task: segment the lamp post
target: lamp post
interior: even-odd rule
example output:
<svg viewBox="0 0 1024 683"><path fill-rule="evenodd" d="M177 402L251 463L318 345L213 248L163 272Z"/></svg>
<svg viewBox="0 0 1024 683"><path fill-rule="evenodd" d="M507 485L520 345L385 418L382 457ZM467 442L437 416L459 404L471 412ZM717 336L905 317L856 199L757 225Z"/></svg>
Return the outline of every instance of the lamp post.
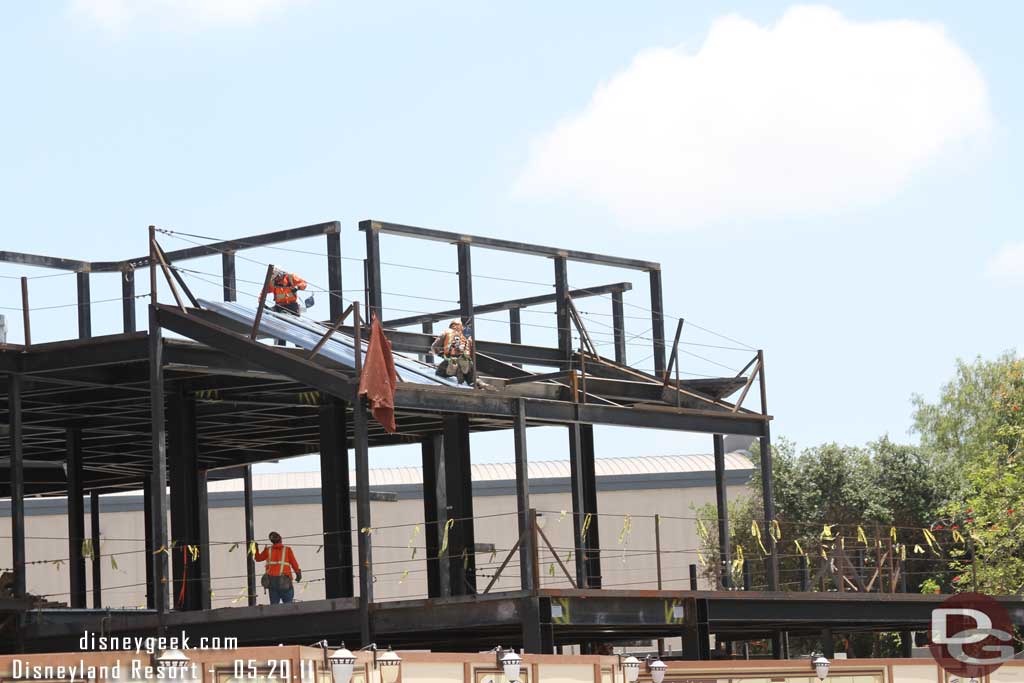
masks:
<svg viewBox="0 0 1024 683"><path fill-rule="evenodd" d="M631 655L626 657L619 655L620 665L623 675L624 683L634 683L638 680L640 669L640 660Z"/></svg>
<svg viewBox="0 0 1024 683"><path fill-rule="evenodd" d="M665 677L668 666L659 658L657 658L652 661L650 656L648 656L645 661L647 671L650 673L653 683L662 683Z"/></svg>
<svg viewBox="0 0 1024 683"><path fill-rule="evenodd" d="M513 650L505 650L500 646L494 650L496 657L496 664L499 669L503 670L507 683L518 683L520 677L522 661L522 657Z"/></svg>
<svg viewBox="0 0 1024 683"><path fill-rule="evenodd" d="M375 643L371 643L358 651L373 651L373 669L379 672L380 683L395 683L398 678L402 661L399 655L390 648L378 656L378 649ZM343 644L329 656L334 683L351 683L356 658L355 654L346 648Z"/></svg>
<svg viewBox="0 0 1024 683"><path fill-rule="evenodd" d="M822 655L813 660L813 667L819 680L824 681L828 676L830 668L830 661Z"/></svg>
<svg viewBox="0 0 1024 683"><path fill-rule="evenodd" d="M176 649L169 649L162 652L154 658L158 674L164 677L180 681L189 679L191 677L186 676L186 670L192 667L192 663L188 657L180 650ZM191 678L195 678L194 674Z"/></svg>
<svg viewBox="0 0 1024 683"><path fill-rule="evenodd" d="M331 653L329 659L331 666L331 672L335 683L347 683L351 680L356 660L355 655L345 647L343 641L340 648Z"/></svg>

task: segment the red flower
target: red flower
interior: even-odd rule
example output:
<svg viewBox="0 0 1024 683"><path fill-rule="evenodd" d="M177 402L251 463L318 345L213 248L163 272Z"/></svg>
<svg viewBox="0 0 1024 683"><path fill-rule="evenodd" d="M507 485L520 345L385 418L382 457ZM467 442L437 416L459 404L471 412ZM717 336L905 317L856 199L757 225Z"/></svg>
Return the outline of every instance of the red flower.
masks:
<svg viewBox="0 0 1024 683"><path fill-rule="evenodd" d="M973 518L967 518L965 521L965 523L973 523Z"/></svg>
<svg viewBox="0 0 1024 683"><path fill-rule="evenodd" d="M1015 510L1012 508L1007 510L1007 514L1010 515L1014 514Z"/></svg>
<svg viewBox="0 0 1024 683"><path fill-rule="evenodd" d="M934 527L935 530L941 530L943 529L943 525L941 524L936 524Z"/></svg>
<svg viewBox="0 0 1024 683"><path fill-rule="evenodd" d="M960 577L959 576L955 576L952 580L954 583L958 583L960 581Z"/></svg>
<svg viewBox="0 0 1024 683"><path fill-rule="evenodd" d="M953 524L955 525L952 525L951 529L955 530L959 529L959 525Z"/></svg>

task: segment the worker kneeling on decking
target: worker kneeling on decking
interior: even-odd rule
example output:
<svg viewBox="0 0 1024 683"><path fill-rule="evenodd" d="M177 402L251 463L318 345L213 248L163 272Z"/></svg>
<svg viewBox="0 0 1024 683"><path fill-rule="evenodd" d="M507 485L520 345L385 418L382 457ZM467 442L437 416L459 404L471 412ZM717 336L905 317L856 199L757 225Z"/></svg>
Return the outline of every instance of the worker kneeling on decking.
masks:
<svg viewBox="0 0 1024 683"><path fill-rule="evenodd" d="M279 269L275 269L271 283L267 287L264 296L272 294L274 298L274 312L281 313L286 312L297 316L301 313L300 304L297 293L307 288L307 282L296 274L287 272ZM285 340L277 339L274 344L281 346L285 346ZM307 308L311 307L314 299L310 297L305 304Z"/></svg>
<svg viewBox="0 0 1024 683"><path fill-rule="evenodd" d="M274 531L269 534L269 539L272 545L263 549L255 554L255 561L266 561L266 568L260 584L268 591L271 604L290 603L294 600L294 587L292 582L293 570L295 581L301 581L302 573L291 548L283 544L281 535Z"/></svg>
<svg viewBox="0 0 1024 683"><path fill-rule="evenodd" d="M472 337L465 334L462 322L458 320L453 320L445 331L435 339L431 347L431 352L442 358L437 367L436 374L443 377L457 377L458 381L470 385L474 385L475 375L475 369L473 365L472 346L473 342Z"/></svg>

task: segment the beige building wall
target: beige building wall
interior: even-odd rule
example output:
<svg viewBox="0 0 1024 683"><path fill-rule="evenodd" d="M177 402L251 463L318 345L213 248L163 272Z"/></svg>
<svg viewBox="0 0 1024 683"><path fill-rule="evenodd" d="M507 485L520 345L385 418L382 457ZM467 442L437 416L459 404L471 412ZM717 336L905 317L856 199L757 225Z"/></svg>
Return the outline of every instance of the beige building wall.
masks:
<svg viewBox="0 0 1024 683"><path fill-rule="evenodd" d="M688 588L688 565L699 561L694 509L715 500L713 483L675 488L636 487L626 475L617 489L614 477L600 479L599 520L603 580L605 587L652 588L656 586L654 514L662 515L660 530L664 588ZM386 600L426 596L425 537L420 493L406 489L398 501L371 503L375 599ZM270 530L277 530L294 551L303 571L303 582L296 584L296 600L306 601L324 598L321 507L308 499L320 492L307 487L295 489L306 502L288 503L290 489L276 489L280 501L261 502L258 490L254 517L257 541L262 547ZM143 510L108 512L123 496L105 496L101 508L101 559L104 606L133 608L146 606ZM245 604L246 580L244 513L239 495L236 507L209 507L209 524L210 554L212 602L215 607ZM60 602L68 601L67 514L33 514L31 504L26 526L28 560L27 587L30 592ZM476 556L481 591L518 538L515 495L480 495L474 497L475 536L478 544L494 544L495 552ZM544 531L567 568L573 573L571 500L566 481L564 492L531 494L531 505L540 512ZM541 580L544 587L566 587L570 585L547 547L541 547ZM258 487L270 492L274 483L301 487L318 474L258 475ZM492 590L519 589L518 552ZM210 483L211 497L218 491L238 489L238 481ZM0 567L10 567L10 543L5 540L0 547ZM731 500L746 494L746 486L730 486ZM257 586L259 603L269 602L265 593ZM91 562L87 562L87 586L91 591ZM183 560L179 550L170 559L177 564ZM141 494L129 496L141 508ZM376 488L389 490L387 483L377 483ZM350 512L355 525L355 505ZM706 481L712 472L701 474Z"/></svg>

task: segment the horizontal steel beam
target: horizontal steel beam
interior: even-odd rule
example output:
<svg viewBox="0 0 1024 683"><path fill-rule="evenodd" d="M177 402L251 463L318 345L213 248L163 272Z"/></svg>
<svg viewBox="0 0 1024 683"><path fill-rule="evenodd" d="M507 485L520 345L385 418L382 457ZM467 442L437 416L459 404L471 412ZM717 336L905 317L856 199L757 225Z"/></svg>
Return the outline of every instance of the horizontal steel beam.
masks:
<svg viewBox="0 0 1024 683"><path fill-rule="evenodd" d="M479 305L474 304L473 310L475 315L504 311L514 308L522 308L556 302L557 297L555 293L515 299ZM451 310L406 317L387 321L384 325L386 329L435 322L443 319L460 317L460 309ZM632 290L632 284L628 282L610 284L573 290L568 293L573 299L577 299L608 294L616 292L623 292Z"/></svg>
<svg viewBox="0 0 1024 683"><path fill-rule="evenodd" d="M165 256L169 263L226 252L232 252L280 243L308 237L340 233L340 223L335 221L293 228L236 239L222 241L166 252ZM93 272L114 272L149 266L149 256L117 262L98 262L91 264Z"/></svg>
<svg viewBox="0 0 1024 683"><path fill-rule="evenodd" d="M89 262L63 258L7 251L0 251L0 262L5 262L44 268L81 272L89 272L92 266Z"/></svg>
<svg viewBox="0 0 1024 683"><path fill-rule="evenodd" d="M381 233L398 235L420 239L453 243L468 243L482 248L551 257L563 257L570 260L645 271L660 270L660 263L579 251L549 247L507 240L391 223L373 220L360 221L359 229L363 231L371 229Z"/></svg>
<svg viewBox="0 0 1024 683"><path fill-rule="evenodd" d="M352 380L322 366L276 348L255 342L193 315L188 315L167 306L157 305L157 319L161 326L194 340L219 349L242 360L256 364L343 400L354 400L356 385Z"/></svg>

